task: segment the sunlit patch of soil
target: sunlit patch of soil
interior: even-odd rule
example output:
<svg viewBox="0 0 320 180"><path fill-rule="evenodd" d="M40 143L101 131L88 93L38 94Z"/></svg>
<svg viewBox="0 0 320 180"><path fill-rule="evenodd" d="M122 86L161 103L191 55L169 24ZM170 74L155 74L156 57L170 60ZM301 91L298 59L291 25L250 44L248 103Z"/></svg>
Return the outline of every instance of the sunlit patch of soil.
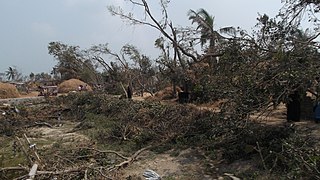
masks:
<svg viewBox="0 0 320 180"><path fill-rule="evenodd" d="M84 135L78 133L72 132L73 128L77 125L76 124L71 122L66 122L68 123L63 124L60 126L56 126L52 128L46 127L37 127L31 128L28 130L28 134L34 142L39 142L43 144L43 148L49 148L55 143L60 143L65 145L69 145L73 144L73 145L81 143L88 143L90 142L89 138Z"/></svg>
<svg viewBox="0 0 320 180"><path fill-rule="evenodd" d="M189 180L200 179L204 180L208 180L213 179L217 177L216 169L213 165L208 158L205 157L202 153L197 150L193 149L189 149L179 152L169 152L158 154L148 151L141 154L137 161L127 168L123 173L123 177L124 179L129 177L133 179L144 179L142 175L145 170L150 169L154 171L160 175L164 179ZM207 164L207 166L204 165Z"/></svg>

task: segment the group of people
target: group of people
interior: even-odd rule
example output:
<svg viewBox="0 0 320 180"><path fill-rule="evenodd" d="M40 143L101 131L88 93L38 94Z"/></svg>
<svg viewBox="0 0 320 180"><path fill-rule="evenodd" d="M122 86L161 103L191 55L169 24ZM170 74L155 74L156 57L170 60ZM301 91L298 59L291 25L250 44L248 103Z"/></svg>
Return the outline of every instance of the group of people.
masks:
<svg viewBox="0 0 320 180"><path fill-rule="evenodd" d="M87 83L85 86L81 85L78 86L78 91L87 91Z"/></svg>
<svg viewBox="0 0 320 180"><path fill-rule="evenodd" d="M298 91L293 92L295 93L289 95L290 100L287 104L287 120L288 122L293 121L295 122L300 121L301 110L300 97ZM316 123L320 123L320 101L317 101L313 108L313 116L314 120Z"/></svg>

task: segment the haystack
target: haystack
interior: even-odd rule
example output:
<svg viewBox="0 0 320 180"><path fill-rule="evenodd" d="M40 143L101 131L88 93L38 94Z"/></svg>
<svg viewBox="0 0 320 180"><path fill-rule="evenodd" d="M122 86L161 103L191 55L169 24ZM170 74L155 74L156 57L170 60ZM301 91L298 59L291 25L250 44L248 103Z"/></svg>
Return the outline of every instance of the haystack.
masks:
<svg viewBox="0 0 320 180"><path fill-rule="evenodd" d="M170 85L170 87L167 87L162 90L159 91L155 93L155 97L162 99L162 100L171 99L173 98L173 89ZM182 91L180 87L176 87L176 94L177 92L176 97L180 91L181 93Z"/></svg>
<svg viewBox="0 0 320 180"><path fill-rule="evenodd" d="M76 79L70 79L68 80L67 80L58 85L58 92L61 93L67 93L73 91L79 91L79 89L78 89L80 85L87 88L85 89L88 91L92 91L92 88L86 83L80 80Z"/></svg>
<svg viewBox="0 0 320 180"><path fill-rule="evenodd" d="M20 95L17 89L14 85L7 83L1 83L0 81L0 97L1 99L8 98L16 98L20 96Z"/></svg>

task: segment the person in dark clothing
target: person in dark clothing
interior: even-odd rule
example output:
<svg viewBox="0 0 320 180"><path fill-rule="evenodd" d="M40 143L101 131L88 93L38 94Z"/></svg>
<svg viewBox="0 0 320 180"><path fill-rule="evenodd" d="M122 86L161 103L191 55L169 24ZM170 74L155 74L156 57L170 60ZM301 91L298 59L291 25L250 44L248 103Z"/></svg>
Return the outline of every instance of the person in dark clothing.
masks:
<svg viewBox="0 0 320 180"><path fill-rule="evenodd" d="M293 92L295 93L289 95L289 102L287 104L287 120L288 122L292 121L296 122L300 121L300 115L301 111L300 106L300 97L298 91Z"/></svg>
<svg viewBox="0 0 320 180"><path fill-rule="evenodd" d="M127 89L127 97L128 99L132 99L132 90L130 86L128 86Z"/></svg>
<svg viewBox="0 0 320 180"><path fill-rule="evenodd" d="M178 99L179 103L182 103L180 104L184 103L188 103L190 98L189 93L187 92L179 92L178 95Z"/></svg>
<svg viewBox="0 0 320 180"><path fill-rule="evenodd" d="M318 103L314 106L313 110L314 114L314 119L316 123L319 123L320 121L320 102L316 102Z"/></svg>

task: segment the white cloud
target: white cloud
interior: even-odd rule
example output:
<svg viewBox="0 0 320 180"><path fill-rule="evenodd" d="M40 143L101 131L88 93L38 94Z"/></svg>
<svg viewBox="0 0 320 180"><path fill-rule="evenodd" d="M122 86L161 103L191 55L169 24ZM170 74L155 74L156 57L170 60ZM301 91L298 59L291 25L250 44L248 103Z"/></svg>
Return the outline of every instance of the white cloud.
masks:
<svg viewBox="0 0 320 180"><path fill-rule="evenodd" d="M38 33L36 34L42 35L47 37L51 37L55 35L56 33L56 32L53 26L47 23L33 22L35 23L32 23L31 27L33 32Z"/></svg>

